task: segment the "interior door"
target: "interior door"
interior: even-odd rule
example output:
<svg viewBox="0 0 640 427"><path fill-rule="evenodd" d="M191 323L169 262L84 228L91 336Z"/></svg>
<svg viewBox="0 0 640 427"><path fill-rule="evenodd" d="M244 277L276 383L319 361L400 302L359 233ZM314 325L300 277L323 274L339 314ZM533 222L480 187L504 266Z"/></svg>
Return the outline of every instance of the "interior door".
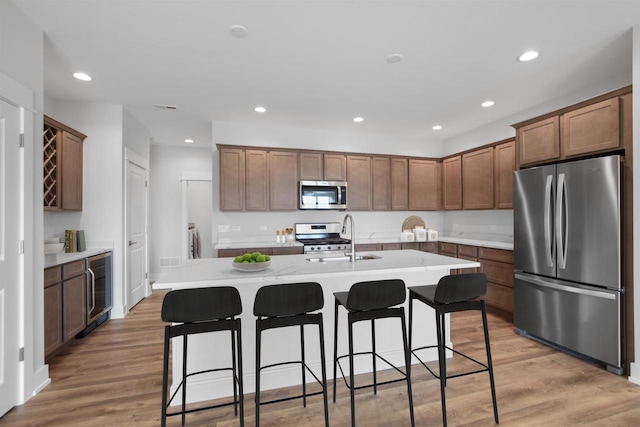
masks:
<svg viewBox="0 0 640 427"><path fill-rule="evenodd" d="M19 353L18 344L19 340L18 333L20 324L18 311L19 301L19 273L20 207L20 155L19 150L20 116L18 108L0 100L0 279L0 417L18 403L19 397L18 393Z"/></svg>
<svg viewBox="0 0 640 427"><path fill-rule="evenodd" d="M146 251L146 221L147 215L146 170L135 163L128 161L127 176L127 201L128 261L127 265L128 275L128 297L127 304L129 309L133 308L140 300L148 295Z"/></svg>

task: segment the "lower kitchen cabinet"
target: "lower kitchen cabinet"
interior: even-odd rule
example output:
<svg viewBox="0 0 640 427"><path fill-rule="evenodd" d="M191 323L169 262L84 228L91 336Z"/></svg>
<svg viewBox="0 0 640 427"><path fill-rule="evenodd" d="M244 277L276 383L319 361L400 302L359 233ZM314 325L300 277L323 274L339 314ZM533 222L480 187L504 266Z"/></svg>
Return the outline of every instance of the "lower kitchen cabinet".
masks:
<svg viewBox="0 0 640 427"><path fill-rule="evenodd" d="M480 271L485 273L487 277L487 293L485 297L487 305L498 308L508 313L513 314L513 288L514 274L513 251L488 248L478 248L478 259L481 264Z"/></svg>
<svg viewBox="0 0 640 427"><path fill-rule="evenodd" d="M218 258L229 257L235 257L247 253L260 252L266 255L288 255L303 254L304 249L303 246L276 246L272 247L258 247L256 248L252 247L240 248L218 249Z"/></svg>
<svg viewBox="0 0 640 427"><path fill-rule="evenodd" d="M71 340L86 327L86 288L85 259L45 269L44 276L45 280L44 287L45 353L45 357L49 356L65 343Z"/></svg>
<svg viewBox="0 0 640 427"><path fill-rule="evenodd" d="M381 244L370 243L372 244L356 244L356 252L379 251L383 249Z"/></svg>

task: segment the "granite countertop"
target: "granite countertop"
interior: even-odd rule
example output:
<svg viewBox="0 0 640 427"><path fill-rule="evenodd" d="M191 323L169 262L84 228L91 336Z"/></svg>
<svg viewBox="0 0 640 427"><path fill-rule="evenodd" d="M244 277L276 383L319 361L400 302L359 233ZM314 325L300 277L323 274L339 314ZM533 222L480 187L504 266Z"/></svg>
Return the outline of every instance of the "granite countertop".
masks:
<svg viewBox="0 0 640 427"><path fill-rule="evenodd" d="M414 250L359 252L358 255L369 254L380 257L376 259L360 260L353 263L346 261L333 261L324 263L307 261L312 255L280 255L271 257L271 264L267 269L257 272L243 272L233 269L231 258L212 258L189 261L175 268L167 269L167 273L153 284L153 289L172 289L208 286L237 285L244 283L271 283L285 281L315 280L320 277L355 276L377 275L390 272L430 271L480 267L480 263Z"/></svg>
<svg viewBox="0 0 640 427"><path fill-rule="evenodd" d="M89 248L82 252L78 252L68 253L62 252L51 254L45 255L45 259L44 268L51 267L75 261L96 255L112 251L112 248Z"/></svg>

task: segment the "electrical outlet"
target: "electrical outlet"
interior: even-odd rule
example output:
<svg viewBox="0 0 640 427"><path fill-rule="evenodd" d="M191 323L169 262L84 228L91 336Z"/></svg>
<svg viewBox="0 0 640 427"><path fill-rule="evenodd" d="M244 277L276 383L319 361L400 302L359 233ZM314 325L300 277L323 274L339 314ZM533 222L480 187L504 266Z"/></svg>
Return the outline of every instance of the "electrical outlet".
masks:
<svg viewBox="0 0 640 427"><path fill-rule="evenodd" d="M233 225L232 227L232 231L236 232L237 231L241 231L241 227L238 225Z"/></svg>
<svg viewBox="0 0 640 427"><path fill-rule="evenodd" d="M218 224L218 232L220 233L229 232L230 230L230 225L224 225L220 224L219 226Z"/></svg>
<svg viewBox="0 0 640 427"><path fill-rule="evenodd" d="M259 231L267 231L267 226L265 225L260 225L259 227Z"/></svg>

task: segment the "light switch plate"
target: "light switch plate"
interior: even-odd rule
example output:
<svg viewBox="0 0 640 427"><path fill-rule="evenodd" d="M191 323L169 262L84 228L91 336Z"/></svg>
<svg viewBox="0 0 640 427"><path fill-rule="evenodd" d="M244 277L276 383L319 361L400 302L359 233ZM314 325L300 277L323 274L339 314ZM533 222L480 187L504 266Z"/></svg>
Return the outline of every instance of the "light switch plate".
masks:
<svg viewBox="0 0 640 427"><path fill-rule="evenodd" d="M230 225L226 225L220 224L218 226L218 232L222 233L231 231L230 230Z"/></svg>
<svg viewBox="0 0 640 427"><path fill-rule="evenodd" d="M241 227L238 225L233 225L232 227L232 231L241 231Z"/></svg>

